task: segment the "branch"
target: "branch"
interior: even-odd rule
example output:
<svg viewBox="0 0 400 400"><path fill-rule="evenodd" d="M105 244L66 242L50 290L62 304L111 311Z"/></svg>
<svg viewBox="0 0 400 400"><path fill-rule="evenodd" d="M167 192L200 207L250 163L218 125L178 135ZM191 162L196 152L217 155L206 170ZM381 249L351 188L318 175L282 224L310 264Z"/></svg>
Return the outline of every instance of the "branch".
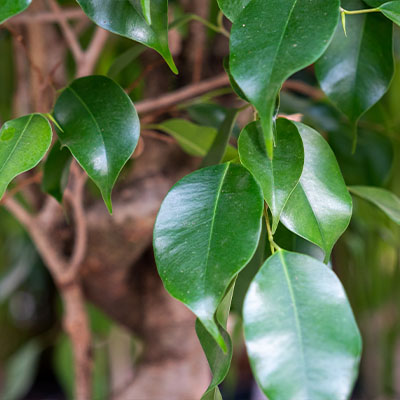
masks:
<svg viewBox="0 0 400 400"><path fill-rule="evenodd" d="M52 12L46 11L34 14L25 13L15 16L7 22L13 25L24 24L47 23L54 23L59 22L59 14ZM61 9L63 16L66 20L77 19L87 19L87 17L82 10L78 7L73 7L69 8L65 8Z"/></svg>
<svg viewBox="0 0 400 400"><path fill-rule="evenodd" d="M60 26L66 41L72 53L75 60L78 65L80 64L84 56L82 49L76 36L61 8L55 0L47 0Z"/></svg>

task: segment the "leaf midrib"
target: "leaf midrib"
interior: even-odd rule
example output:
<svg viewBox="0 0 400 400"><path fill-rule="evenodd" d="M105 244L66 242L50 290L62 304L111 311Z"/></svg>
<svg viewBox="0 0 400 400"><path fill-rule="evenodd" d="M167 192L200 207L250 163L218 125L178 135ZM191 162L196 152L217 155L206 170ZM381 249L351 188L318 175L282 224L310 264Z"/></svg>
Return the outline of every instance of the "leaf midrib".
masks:
<svg viewBox="0 0 400 400"><path fill-rule="evenodd" d="M303 366L302 373L305 379L305 382L309 383L308 382L306 363L304 355L304 348L303 335L300 322L299 314L296 301L293 287L288 270L288 267L282 251L279 251L279 257L282 265L290 296L293 308L293 312L295 321L297 336L300 347L301 358L301 362ZM306 390L308 393L308 385L306 385Z"/></svg>
<svg viewBox="0 0 400 400"><path fill-rule="evenodd" d="M107 187L108 188L110 187L109 182L109 175L110 169L109 167L110 163L109 159L105 142L99 125L95 117L88 106L75 90L70 86L66 89L71 91L72 93L78 100L83 106L93 121L97 129L102 142L106 159L107 165L106 181Z"/></svg>

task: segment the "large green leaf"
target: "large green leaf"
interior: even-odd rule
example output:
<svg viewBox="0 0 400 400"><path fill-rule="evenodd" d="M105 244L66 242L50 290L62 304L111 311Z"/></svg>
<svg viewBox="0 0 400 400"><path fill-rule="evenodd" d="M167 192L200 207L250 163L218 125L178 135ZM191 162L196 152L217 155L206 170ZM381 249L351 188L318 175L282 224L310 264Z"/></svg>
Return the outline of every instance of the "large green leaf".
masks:
<svg viewBox="0 0 400 400"><path fill-rule="evenodd" d="M61 143L67 146L78 162L100 189L104 200L110 212L112 211L111 198L111 192L115 182L122 168L131 156L137 144L140 132L139 120L135 109L130 99L120 87L110 79L102 76L91 76L75 80L62 93L55 104L54 115L62 130L58 132Z"/></svg>
<svg viewBox="0 0 400 400"><path fill-rule="evenodd" d="M218 4L225 16L233 22L239 15L250 1L251 0L218 0Z"/></svg>
<svg viewBox="0 0 400 400"><path fill-rule="evenodd" d="M117 34L131 39L141 43L157 51L165 60L174 73L178 73L168 46L168 0L152 0L150 14L146 10L146 16L143 14L141 1L147 2L147 0L77 0L84 11L94 22L103 28ZM151 24L146 21L146 17L151 20Z"/></svg>
<svg viewBox="0 0 400 400"><path fill-rule="evenodd" d="M239 165L227 163L201 169L185 177L174 186L164 200L157 218L154 231L154 250L159 273L168 292L189 307L198 317L223 350L226 350L226 345L215 321L214 314L232 280L252 257L256 249L261 229L261 221L263 205L263 198L259 186L247 170Z"/></svg>
<svg viewBox="0 0 400 400"><path fill-rule="evenodd" d="M272 161L268 156L262 131L259 122L254 122L248 125L242 132L239 139L239 152L241 161L246 168L250 171L259 183L263 191L265 200L270 208L273 218L273 233L277 229L280 216L288 199L298 183L302 173L304 162L304 150L302 141L297 128L292 122L282 118L277 120L277 129L275 155Z"/></svg>
<svg viewBox="0 0 400 400"><path fill-rule="evenodd" d="M232 282L231 286L218 308L216 314L216 322L227 347L226 353L225 353L202 324L198 318L196 321L196 332L208 361L213 377L211 382L201 400L222 400L222 397L218 387L223 381L227 375L229 371L231 363L233 351L232 341L227 330L227 322L231 306L233 293L234 292L235 282Z"/></svg>
<svg viewBox="0 0 400 400"><path fill-rule="evenodd" d="M327 262L333 246L337 240L346 229L350 221L352 213L352 200L344 181L335 157L327 142L318 132L301 123L295 123L303 140L305 157L302 175L298 184L289 199L281 215L281 220L286 227L293 232L319 246L324 250Z"/></svg>
<svg viewBox="0 0 400 400"><path fill-rule="evenodd" d="M381 188L376 187L358 186L349 187L350 192L374 204L384 212L395 222L400 225L400 199L396 195L389 191Z"/></svg>
<svg viewBox="0 0 400 400"><path fill-rule="evenodd" d="M266 261L251 285L244 304L244 321L246 345L253 370L259 385L270 400L344 400L349 398L356 376L361 353L361 338L343 287L333 272L322 263L308 256L284 251L279 251Z"/></svg>
<svg viewBox="0 0 400 400"><path fill-rule="evenodd" d="M381 5L379 8L384 15L395 23L400 26L400 1L391 1Z"/></svg>
<svg viewBox="0 0 400 400"><path fill-rule="evenodd" d="M47 119L39 114L31 114L5 123L0 131L0 199L1 199L9 183L18 175L35 167L41 161L48 149L51 143L52 133L51 127Z"/></svg>
<svg viewBox="0 0 400 400"><path fill-rule="evenodd" d="M70 151L65 147L61 147L61 144L58 140L53 146L47 158L43 168L42 190L47 193L53 196L58 202L62 202L63 193L68 183L69 173L69 169L72 158Z"/></svg>
<svg viewBox="0 0 400 400"><path fill-rule="evenodd" d="M0 3L0 24L4 22L8 19L17 14L23 11L29 6L32 1L33 0L2 0Z"/></svg>
<svg viewBox="0 0 400 400"><path fill-rule="evenodd" d="M171 119L158 124L148 125L147 128L160 130L170 135L175 138L184 151L193 156L198 157L205 157L210 149L217 135L217 130L213 127L202 126L194 124L192 122L182 119ZM224 161L229 161L237 157L237 152L235 148L229 145L227 146L224 156Z"/></svg>
<svg viewBox="0 0 400 400"><path fill-rule="evenodd" d="M322 55L334 33L339 16L339 0L252 0L234 22L232 28L230 44L231 53L230 58L230 71L233 77L248 99L256 108L260 116L269 155L271 158L273 151L273 118L277 96L283 83L290 75L314 62Z"/></svg>
<svg viewBox="0 0 400 400"><path fill-rule="evenodd" d="M392 42L392 23L378 13L373 14L351 15L347 24L347 38L340 23L338 26L334 38L326 52L316 64L316 73L322 89L333 103L355 124L362 115L381 98L388 88L392 78L394 69ZM363 3L358 0L347 0L342 3L345 8L354 9L363 9Z"/></svg>

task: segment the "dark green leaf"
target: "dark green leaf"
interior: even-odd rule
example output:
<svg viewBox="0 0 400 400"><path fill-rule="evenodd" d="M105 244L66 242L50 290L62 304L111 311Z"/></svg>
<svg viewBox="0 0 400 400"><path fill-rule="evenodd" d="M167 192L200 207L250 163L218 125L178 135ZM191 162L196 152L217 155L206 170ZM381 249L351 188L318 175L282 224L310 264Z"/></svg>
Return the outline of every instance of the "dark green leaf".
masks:
<svg viewBox="0 0 400 400"><path fill-rule="evenodd" d="M30 4L32 0L2 0L0 4L0 24L4 22L8 19L17 14L25 10Z"/></svg>
<svg viewBox="0 0 400 400"><path fill-rule="evenodd" d="M400 1L391 1L381 5L379 8L384 15L395 23L400 26Z"/></svg>
<svg viewBox="0 0 400 400"><path fill-rule="evenodd" d="M239 152L241 161L246 168L249 169L260 185L263 190L265 200L270 208L273 218L273 233L276 230L280 216L288 199L298 183L302 173L304 162L304 150L302 141L297 128L293 123L288 120L280 118L277 122L277 129L275 154L272 161L267 154L263 134L259 122L254 122L248 125L242 132L239 139Z"/></svg>
<svg viewBox="0 0 400 400"><path fill-rule="evenodd" d="M316 73L322 89L333 103L355 124L362 115L381 98L388 88L392 78L394 70L392 42L392 25L388 20L378 13L354 15L348 16L350 21L347 25L347 38L340 23L338 26L334 38L324 55L316 64ZM358 0L348 0L342 3L345 8L353 9L363 9L363 3Z"/></svg>
<svg viewBox="0 0 400 400"><path fill-rule="evenodd" d="M72 158L70 151L65 147L61 147L61 144L58 140L53 146L44 164L42 184L42 190L47 193L53 196L58 202L62 202L64 191L68 183L70 162L71 162Z"/></svg>
<svg viewBox="0 0 400 400"><path fill-rule="evenodd" d="M218 0L218 4L225 16L233 22L244 9L246 6L250 1L251 0Z"/></svg>
<svg viewBox="0 0 400 400"><path fill-rule="evenodd" d="M57 101L54 110L54 115L63 132L59 132L59 137L62 144L68 147L73 155L92 180L96 183L110 212L112 211L111 198L111 191L122 168L131 156L137 144L140 131L139 120L135 109L130 99L118 85L108 78L101 76L91 76L78 79L65 89Z"/></svg>
<svg viewBox="0 0 400 400"><path fill-rule="evenodd" d="M261 221L263 205L262 193L254 178L241 166L228 163L201 169L185 177L174 186L164 200L157 218L154 231L154 250L159 273L168 292L186 305L195 313L224 351L227 346L214 319L215 312L232 280L252 257L256 249L261 229Z"/></svg>
<svg viewBox="0 0 400 400"><path fill-rule="evenodd" d="M266 261L252 283L244 304L244 323L246 344L253 371L261 388L270 400L284 399L303 400L336 400L349 398L356 376L361 353L361 338L343 287L333 272L320 262L308 256L284 251L279 251Z"/></svg>
<svg viewBox="0 0 400 400"><path fill-rule="evenodd" d="M256 108L261 118L261 122L267 146L268 154L271 158L273 151L273 118L277 97L283 83L290 75L312 63L319 58L327 47L335 30L339 16L339 0L252 0L234 22L232 28L230 46L231 51L230 60L230 70L233 77L248 99Z"/></svg>
<svg viewBox="0 0 400 400"><path fill-rule="evenodd" d="M18 175L35 167L41 161L48 149L51 143L52 133L51 127L47 119L43 116L39 114L31 114L5 123L0 131L0 199L1 199L9 183Z"/></svg>
<svg viewBox="0 0 400 400"><path fill-rule="evenodd" d="M365 3L372 7L378 7L387 2L387 0L364 0ZM362 6L361 9L362 9L366 8Z"/></svg>
<svg viewBox="0 0 400 400"><path fill-rule="evenodd" d="M178 73L168 46L168 0L152 0L151 5L151 25L147 22L142 10L142 6L140 0L77 0L84 11L94 22L103 28L117 34L139 42L159 52L168 64L174 73Z"/></svg>
<svg viewBox="0 0 400 400"><path fill-rule="evenodd" d="M146 50L146 47L139 44L136 44L130 48L115 59L108 71L107 74L111 79L116 79L116 77L136 59Z"/></svg>
<svg viewBox="0 0 400 400"><path fill-rule="evenodd" d="M227 330L227 322L230 310L235 283L233 282L230 288L218 308L216 314L216 322L220 332L226 344L227 348L226 353L221 349L210 334L202 324L198 318L196 321L196 332L208 361L213 376L212 381L202 397L202 400L209 400L222 399L218 386L218 385L222 383L229 371L232 358L233 348L231 339Z"/></svg>
<svg viewBox="0 0 400 400"><path fill-rule="evenodd" d="M158 124L148 126L148 128L161 130L175 138L184 151L193 156L198 157L205 157L212 145L217 135L217 131L214 127L201 126L194 124L189 121L182 119L171 119ZM229 161L237 157L237 151L232 146L228 146L224 156L224 161Z"/></svg>
<svg viewBox="0 0 400 400"><path fill-rule="evenodd" d="M400 225L400 199L396 195L389 191L384 189L375 187L356 186L349 187L350 192L374 204L384 212L395 222Z"/></svg>
<svg viewBox="0 0 400 400"><path fill-rule="evenodd" d="M209 150L202 163L202 167L205 167L217 164L221 162L228 148L229 144L229 140L231 136L235 123L238 113L238 109L229 109L223 123L219 129L215 138Z"/></svg>
<svg viewBox="0 0 400 400"><path fill-rule="evenodd" d="M241 98L247 102L248 102L248 100L246 96L233 77L230 71L229 58L229 56L226 56L223 61L223 66L229 78L230 83L232 88L237 95Z"/></svg>
<svg viewBox="0 0 400 400"><path fill-rule="evenodd" d="M326 259L328 261L333 245L346 229L350 221L352 213L352 201L347 189L335 157L327 142L318 132L301 123L295 123L303 140L305 158L303 172L299 182L289 199L281 215L281 221L288 229L302 237L316 244L324 250Z"/></svg>

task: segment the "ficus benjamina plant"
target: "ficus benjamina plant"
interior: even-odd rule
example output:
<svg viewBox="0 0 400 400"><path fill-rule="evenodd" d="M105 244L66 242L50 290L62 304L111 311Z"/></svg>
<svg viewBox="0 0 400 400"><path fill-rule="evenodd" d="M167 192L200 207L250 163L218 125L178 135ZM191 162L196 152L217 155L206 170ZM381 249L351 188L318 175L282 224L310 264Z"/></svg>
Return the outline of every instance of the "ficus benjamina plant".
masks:
<svg viewBox="0 0 400 400"><path fill-rule="evenodd" d="M159 274L168 292L183 303L197 316L196 331L214 376L202 399L221 399L219 387L229 371L233 350L227 323L236 284L248 264L256 264L257 271L248 287L241 311L248 356L257 384L270 400L344 400L350 397L357 374L362 350L362 340L344 289L332 269L331 255L334 245L347 228L352 216L352 194L376 205L400 225L400 200L387 190L375 187L346 185L334 153L321 133L303 123L281 116L279 112L280 91L287 78L312 64L321 89L351 125L354 134L353 149L357 147L358 121L387 91L394 72L393 47L393 24L400 24L400 1L358 0L217 0L222 14L218 25L207 26L230 38L230 54L224 65L233 89L246 105L226 113L218 132L203 130L197 133L189 121L169 120L152 127L174 136L187 153L203 157L202 167L177 182L163 201L154 228L154 252ZM99 189L108 209L112 213L111 193L118 176L135 149L140 135L140 122L133 103L117 83L105 76L85 76L70 83L60 94L51 113L29 115L4 123L0 135L0 198L16 176L36 166L47 154L42 181L43 190L61 202L71 160L75 159ZM168 36L169 25L167 0L76 0L89 18L104 29L139 42L157 51L176 75L178 71L168 46ZM315 245L312 255L287 250L280 240L282 229ZM30 0L0 2L0 23L29 7ZM239 114L248 107L253 107L254 120L242 129L235 148L230 141ZM59 139L52 141L51 123Z"/></svg>

